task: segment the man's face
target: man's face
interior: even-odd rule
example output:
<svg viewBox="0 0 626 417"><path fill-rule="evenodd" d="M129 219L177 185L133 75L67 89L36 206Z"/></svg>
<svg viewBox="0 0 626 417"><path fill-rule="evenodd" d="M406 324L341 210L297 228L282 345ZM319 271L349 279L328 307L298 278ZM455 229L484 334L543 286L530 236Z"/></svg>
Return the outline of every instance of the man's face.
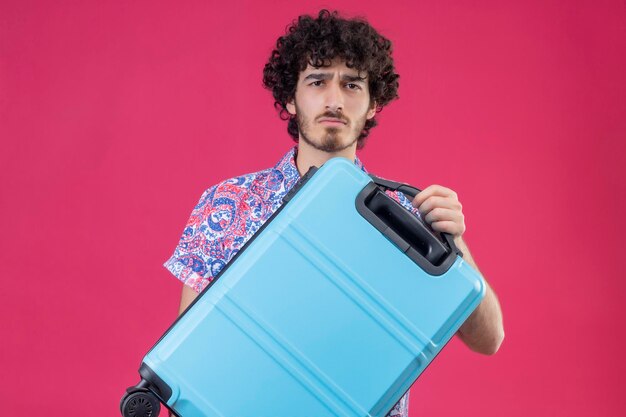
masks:
<svg viewBox="0 0 626 417"><path fill-rule="evenodd" d="M366 75L348 67L341 60L333 60L331 66L316 68L309 65L299 76L294 101L287 103L287 110L297 118L300 139L314 148L327 152L337 152L355 145L366 121L375 116L375 103L371 103Z"/></svg>

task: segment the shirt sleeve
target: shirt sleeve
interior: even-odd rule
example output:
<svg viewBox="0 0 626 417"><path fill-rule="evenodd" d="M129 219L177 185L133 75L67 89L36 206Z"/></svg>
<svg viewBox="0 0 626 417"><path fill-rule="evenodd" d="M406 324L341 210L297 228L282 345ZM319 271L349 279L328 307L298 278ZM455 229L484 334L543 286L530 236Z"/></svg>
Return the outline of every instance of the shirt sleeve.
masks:
<svg viewBox="0 0 626 417"><path fill-rule="evenodd" d="M163 265L178 279L198 292L205 288L214 278L225 265L226 254L224 250L223 236L226 232L222 226L228 213L224 213L214 204L215 194L218 184L205 191L192 212L177 246L172 256Z"/></svg>

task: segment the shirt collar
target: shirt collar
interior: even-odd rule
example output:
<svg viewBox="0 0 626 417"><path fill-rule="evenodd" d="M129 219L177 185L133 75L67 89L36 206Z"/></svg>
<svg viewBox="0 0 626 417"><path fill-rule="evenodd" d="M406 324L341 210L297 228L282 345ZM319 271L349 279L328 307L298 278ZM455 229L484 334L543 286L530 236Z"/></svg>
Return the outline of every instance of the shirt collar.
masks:
<svg viewBox="0 0 626 417"><path fill-rule="evenodd" d="M287 183L296 182L300 177L299 171L296 166L295 159L297 152L297 146L294 146L282 157L276 165L275 168L282 173ZM358 156L355 156L354 164L364 172L367 173L367 171Z"/></svg>

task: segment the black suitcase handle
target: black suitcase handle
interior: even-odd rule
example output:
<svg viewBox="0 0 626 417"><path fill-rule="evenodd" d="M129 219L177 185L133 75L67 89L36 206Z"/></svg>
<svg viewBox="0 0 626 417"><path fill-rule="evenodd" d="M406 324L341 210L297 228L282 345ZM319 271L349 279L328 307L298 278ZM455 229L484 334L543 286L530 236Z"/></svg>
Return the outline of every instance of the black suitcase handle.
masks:
<svg viewBox="0 0 626 417"><path fill-rule="evenodd" d="M440 275L446 272L456 259L456 255L462 256L461 252L456 246L451 235L444 233L436 233L424 222L385 193L385 189L404 193L411 200L421 191L417 188L403 183L395 182L370 175L373 182L367 185L359 194L356 200L357 211L370 223L401 249L408 256L426 271L432 275Z"/></svg>
<svg viewBox="0 0 626 417"><path fill-rule="evenodd" d="M399 191L406 195L411 200L415 198L415 197L421 190L411 185L384 179L371 174L369 175L374 183L383 188L395 191ZM452 236L448 233L439 233L434 231L424 222L423 222L433 235L437 234L441 235L443 240L448 244L449 248L463 258L463 253L457 247Z"/></svg>

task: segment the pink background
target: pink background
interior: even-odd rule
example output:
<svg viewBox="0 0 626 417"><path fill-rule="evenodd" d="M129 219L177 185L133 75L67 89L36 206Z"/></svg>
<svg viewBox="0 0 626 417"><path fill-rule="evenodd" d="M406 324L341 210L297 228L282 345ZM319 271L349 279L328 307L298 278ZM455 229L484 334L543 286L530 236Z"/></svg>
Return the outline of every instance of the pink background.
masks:
<svg viewBox="0 0 626 417"><path fill-rule="evenodd" d="M624 348L626 278L624 272L626 114L626 4L622 1L462 1L440 2L350 1L324 2L275 1L175 2L136 1L44 2L1 0L0 5L0 375L0 401L6 415L116 416L124 388L137 382L139 361L176 316L181 285L161 266L174 249L189 214L204 189L227 177L271 166L292 145L284 124L275 113L270 94L261 88L261 71L275 41L294 17L326 6L366 17L395 44L401 99L384 110L361 159L376 174L422 186L437 183L456 189L464 206L468 228L466 238L482 271L500 295L505 317L506 340L496 357L474 355L455 339L412 388L411 416L611 416L626 411ZM253 392L241 395L253 401Z"/></svg>

